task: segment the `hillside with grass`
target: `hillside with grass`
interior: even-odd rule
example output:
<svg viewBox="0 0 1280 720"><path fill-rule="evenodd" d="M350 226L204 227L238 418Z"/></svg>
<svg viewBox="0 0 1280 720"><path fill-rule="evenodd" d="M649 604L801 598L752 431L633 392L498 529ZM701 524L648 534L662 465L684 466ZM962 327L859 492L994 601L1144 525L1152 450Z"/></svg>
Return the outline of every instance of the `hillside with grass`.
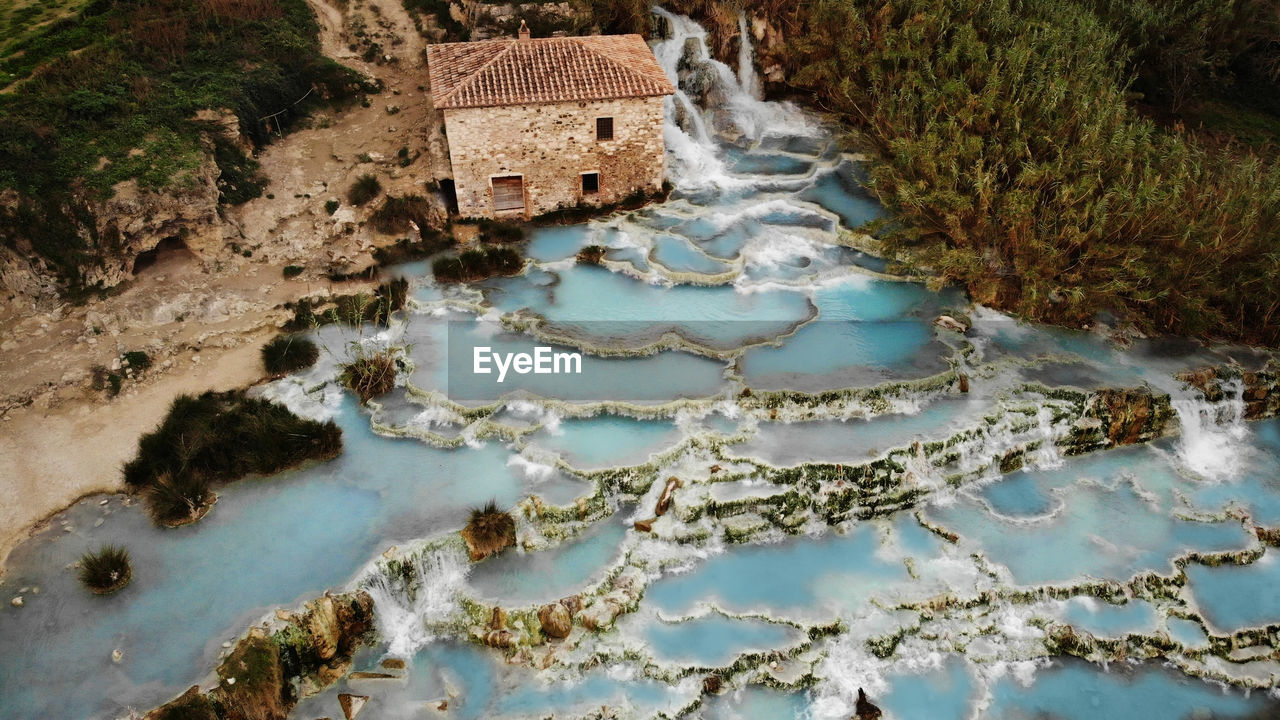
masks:
<svg viewBox="0 0 1280 720"><path fill-rule="evenodd" d="M85 268L116 261L122 245L117 230L97 216L101 204L122 181L136 181L141 192L189 185L198 167L215 161L219 201L241 203L263 191L250 152L291 127L315 105L347 101L367 89L361 77L321 55L316 19L304 0L108 0L45 2L10 0L0 6L0 21L6 31L0 49L0 214L0 243L17 257L32 257L71 298L93 290Z"/></svg>

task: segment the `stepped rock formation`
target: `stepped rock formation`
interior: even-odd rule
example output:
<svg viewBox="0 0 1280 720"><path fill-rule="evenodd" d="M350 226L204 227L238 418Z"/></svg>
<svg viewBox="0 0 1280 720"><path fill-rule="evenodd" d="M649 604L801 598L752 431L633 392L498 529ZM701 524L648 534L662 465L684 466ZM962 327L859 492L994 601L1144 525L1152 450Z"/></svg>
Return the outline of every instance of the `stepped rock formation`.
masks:
<svg viewBox="0 0 1280 720"><path fill-rule="evenodd" d="M146 715L144 720L172 720L190 718L197 720L284 720L301 697L313 693L337 680L349 666L352 653L370 637L374 622L373 601L365 591L339 595L325 595L307 604L302 612L275 614L273 629L253 628L236 645L217 670L219 682L215 688L202 693L197 686Z"/></svg>

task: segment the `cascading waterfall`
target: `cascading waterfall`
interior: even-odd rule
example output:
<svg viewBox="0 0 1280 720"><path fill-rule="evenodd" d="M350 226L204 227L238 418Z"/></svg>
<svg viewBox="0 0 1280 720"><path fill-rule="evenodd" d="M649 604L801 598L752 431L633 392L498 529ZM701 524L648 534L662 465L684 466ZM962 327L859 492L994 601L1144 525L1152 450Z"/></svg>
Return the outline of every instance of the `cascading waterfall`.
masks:
<svg viewBox="0 0 1280 720"><path fill-rule="evenodd" d="M740 17L741 41L738 73L712 57L706 43L707 31L688 17L677 15L656 6L653 12L663 18L669 28L669 37L653 46L654 55L677 91L666 103L665 141L677 164L675 175L678 186L687 187L730 187L739 184L725 169L703 111L681 86L682 71L702 74L702 81L712 83L716 92L723 96L723 106L717 109L725 120L754 144L767 135L812 135L817 131L797 109L787 103L770 103L759 100L759 81L754 70L748 24L744 15ZM691 132L686 132L678 121L682 115Z"/></svg>
<svg viewBox="0 0 1280 720"><path fill-rule="evenodd" d="M738 60L739 65L738 76L741 86L754 97L758 99L762 96L762 89L760 81L755 71L754 62L754 54L751 42L750 27L745 12L739 12L739 26L740 38Z"/></svg>
<svg viewBox="0 0 1280 720"><path fill-rule="evenodd" d="M368 591L374 603L379 634L388 644L388 654L407 660L436 636L434 630L451 622L461 610L457 596L465 585L470 565L463 552L456 549L442 548L417 552L398 561L409 565L407 572L390 574L387 563L377 562L358 584Z"/></svg>
<svg viewBox="0 0 1280 720"><path fill-rule="evenodd" d="M1177 457L1184 467L1203 478L1211 480L1226 480L1238 475L1243 465L1244 440L1249 432L1244 423L1244 383L1237 378L1223 382L1223 399L1213 403L1197 391L1188 389L1174 392L1172 402L1180 423L1180 436L1177 447Z"/></svg>

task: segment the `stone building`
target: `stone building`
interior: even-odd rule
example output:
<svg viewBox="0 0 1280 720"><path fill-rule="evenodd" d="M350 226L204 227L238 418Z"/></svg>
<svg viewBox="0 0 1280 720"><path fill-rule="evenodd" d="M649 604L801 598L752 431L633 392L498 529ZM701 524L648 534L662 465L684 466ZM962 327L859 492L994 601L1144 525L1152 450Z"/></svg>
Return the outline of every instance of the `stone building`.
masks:
<svg viewBox="0 0 1280 720"><path fill-rule="evenodd" d="M459 214L465 217L532 217L564 206L613 204L638 191L659 192L664 177L663 98L675 92L648 46L639 35L531 38L523 27L518 38L429 45L427 58L433 106L442 116L449 152L450 176L438 176L445 188L452 184Z"/></svg>

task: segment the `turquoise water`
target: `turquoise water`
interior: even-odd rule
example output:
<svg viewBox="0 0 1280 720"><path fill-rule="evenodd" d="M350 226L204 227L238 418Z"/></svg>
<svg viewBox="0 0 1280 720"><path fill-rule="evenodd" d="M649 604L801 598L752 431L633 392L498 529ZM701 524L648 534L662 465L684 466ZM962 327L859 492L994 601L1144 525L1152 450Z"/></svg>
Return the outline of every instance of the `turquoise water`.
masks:
<svg viewBox="0 0 1280 720"><path fill-rule="evenodd" d="M472 508L491 500L509 509L532 495L559 506L601 491L609 513L564 527L566 540L545 542L531 516L519 520L522 546L465 569L455 588L474 600L516 609L607 586L639 584L638 599L607 633L586 633L510 656L465 641L473 628L459 626L411 647L409 668L395 680L343 679L298 706L293 718L338 717L337 693L370 694L364 718L418 718L447 698L450 717L583 717L606 709L618 717L672 716L698 698L704 673L724 674L726 687L686 717L848 719L859 686L894 719L1268 717L1278 711L1266 692L1242 693L1243 677L1269 678L1266 662L1223 665L1235 684L1227 690L1158 664L1046 662L1042 626L1060 621L1105 638L1162 632L1187 645L1203 646L1204 632L1169 613L1199 610L1216 633L1280 621L1276 552L1246 567L1187 565L1189 584L1175 600L1003 602L998 591L1173 573L1179 555L1254 547L1249 523L1280 526L1280 420L1242 425L1180 388L1172 373L1236 359L1253 368L1265 359L1252 351L1157 339L1118 347L1101 334L1042 328L970 306L960 293L871 277L889 264L838 245L839 233L885 215L828 132L793 107L761 102L730 86L727 93L741 137L702 140L667 127L673 194L668 202L578 225L530 229L525 273L461 288L435 286L426 260L396 269L411 280L414 304L389 330L326 328L316 334L328 350L316 368L263 390L301 412L338 421L346 447L338 460L226 486L210 516L188 528L161 531L119 497L85 499L15 550L0 585L0 597L24 596L24 608L0 605L0 718L114 718L155 706L209 675L223 648L278 607L291 608L325 591L368 587L382 553L457 531ZM921 457L892 478L917 493L881 517L827 525L820 512L832 488L820 480L783 486L769 481L775 469L825 461L853 466L926 441L982 436L951 445L965 457L947 468L979 467L1054 429L1009 430L999 413L1036 400L1020 388L1024 382L1077 387L1150 385L1180 395L1179 438L1067 459L1047 452L1032 469L947 480ZM931 389L865 415L825 401L753 405L746 390L840 390L926 377L955 366L973 378L969 395ZM542 318L559 351L584 350L582 375L529 375L503 384L467 375L476 346L521 353L548 343L517 328ZM401 348L410 364L375 418L331 381L350 341ZM107 599L88 596L68 567L83 551L107 542L126 543L136 561L133 585ZM701 514L700 502L756 499L789 492L817 493L786 517L768 508L718 517ZM370 671L420 616L399 627L384 603L376 646L358 652L353 667ZM658 492L640 481L673 476L683 479L670 512L646 534L631 523L649 515ZM700 36L688 24L672 22L678 36L656 53L673 68ZM939 313L966 315L975 326L965 338L933 326ZM570 258L589 243L609 247L606 266L580 266ZM837 621L838 630L805 653L796 649L812 625ZM744 653L787 654L779 666L730 667ZM959 536L955 545L922 526L919 517ZM1209 478L1195 468L1231 464L1232 472ZM375 434L372 421L409 438ZM459 445L440 449L427 430ZM454 587L433 575L432 590Z"/></svg>
<svg viewBox="0 0 1280 720"><path fill-rule="evenodd" d="M1248 535L1237 522L1204 522L1181 519L1175 514L1175 490L1195 488L1194 482L1180 477L1152 448L1136 447L1071 459L1061 469L1013 474L1003 482L1013 483L1010 490L996 492L993 504L982 503L980 496L965 496L951 506L932 507L926 512L935 521L979 545L990 558L1007 566L1021 584L1058 583L1082 576L1126 580L1140 571L1170 572L1173 558L1192 549L1222 551L1247 547Z"/></svg>
<svg viewBox="0 0 1280 720"><path fill-rule="evenodd" d="M678 441L681 434L672 422L660 420L640 420L624 416L604 415L585 419L568 419L549 429L545 429L530 437L529 442L534 447L554 452L575 468L586 469L641 464L654 452L668 448Z"/></svg>
<svg viewBox="0 0 1280 720"><path fill-rule="evenodd" d="M804 636L795 628L751 618L736 619L717 614L677 622L649 620L640 632L642 639L659 661L688 665L716 667L726 665L744 653L778 650L798 644Z"/></svg>
<svg viewBox="0 0 1280 720"><path fill-rule="evenodd" d="M1276 589L1280 584L1280 560L1274 550L1266 553L1263 558L1247 566L1222 565L1217 567L1208 567L1196 564L1189 565L1186 570L1190 581L1191 593L1211 626L1221 631L1244 627L1264 626L1275 622L1280 615L1280 593Z"/></svg>
<svg viewBox="0 0 1280 720"><path fill-rule="evenodd" d="M1015 680L1007 679L997 685L994 700L987 713L992 717L1028 720L1047 717L1068 720L1128 720L1134 718L1166 718L1184 720L1195 718L1251 718L1268 717L1267 709L1274 705L1259 693L1249 698L1226 693L1208 684L1191 680L1149 665L1133 667L1121 665L1111 672L1100 672L1094 667L1078 662L1071 662L1039 673L1034 684L1026 688Z"/></svg>

